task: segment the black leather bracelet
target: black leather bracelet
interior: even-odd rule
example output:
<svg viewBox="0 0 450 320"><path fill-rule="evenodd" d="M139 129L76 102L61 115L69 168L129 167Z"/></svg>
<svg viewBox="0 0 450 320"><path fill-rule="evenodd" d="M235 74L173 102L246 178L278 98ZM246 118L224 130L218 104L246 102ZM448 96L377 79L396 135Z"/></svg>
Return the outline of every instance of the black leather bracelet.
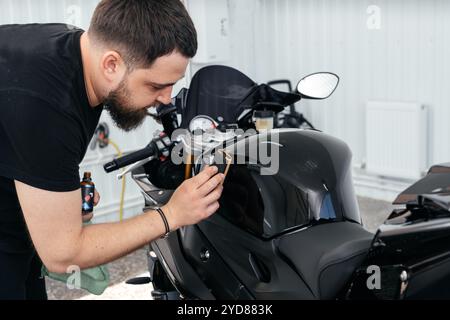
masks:
<svg viewBox="0 0 450 320"><path fill-rule="evenodd" d="M161 208L156 208L154 209L158 212L162 219L165 226L165 234L160 238L164 239L167 238L171 231L170 228L167 218L165 214Z"/></svg>

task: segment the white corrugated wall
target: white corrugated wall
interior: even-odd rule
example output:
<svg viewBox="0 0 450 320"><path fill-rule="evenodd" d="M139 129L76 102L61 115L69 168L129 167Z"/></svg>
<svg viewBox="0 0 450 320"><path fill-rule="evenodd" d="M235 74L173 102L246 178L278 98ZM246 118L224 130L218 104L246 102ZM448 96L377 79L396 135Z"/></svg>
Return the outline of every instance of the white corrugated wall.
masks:
<svg viewBox="0 0 450 320"><path fill-rule="evenodd" d="M246 73L256 81L263 82L277 78L288 78L295 82L305 75L317 71L333 71L341 77L340 87L330 99L323 101L303 102L299 104L300 109L319 128L346 141L353 148L355 165L362 165L365 160L365 106L368 101L384 101L417 102L430 109L428 147L428 165L450 161L450 89L450 25L450 1L446 0L246 0L222 0L228 2L230 26L231 59L222 63L236 67ZM374 183L385 190L393 187L394 193L406 185L402 184L394 188L394 182L379 181ZM194 65L194 71L200 67Z"/></svg>
<svg viewBox="0 0 450 320"><path fill-rule="evenodd" d="M358 163L364 158L364 110L365 103L370 100L401 101L415 101L423 104L431 109L429 154L431 163L450 161L450 93L447 89L450 85L450 1L446 0L365 0L229 0L231 27L232 59L228 63L245 71L259 81L286 77L294 81L306 74L323 70L333 71L341 76L340 88L331 99L321 102L303 102L308 114L316 125L328 132L344 139L351 145ZM380 29L369 29L367 25L372 16L370 6L377 6L380 11Z"/></svg>

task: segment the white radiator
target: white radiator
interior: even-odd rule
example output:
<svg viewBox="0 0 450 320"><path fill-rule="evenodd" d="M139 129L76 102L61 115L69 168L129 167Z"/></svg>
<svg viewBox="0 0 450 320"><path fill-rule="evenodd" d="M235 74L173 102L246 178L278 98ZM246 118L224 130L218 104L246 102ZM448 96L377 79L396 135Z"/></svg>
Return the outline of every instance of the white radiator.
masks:
<svg viewBox="0 0 450 320"><path fill-rule="evenodd" d="M366 167L368 172L379 175L400 178L413 179L417 179L421 178L427 167L427 109L423 106L417 103L385 102L368 102L366 113Z"/></svg>

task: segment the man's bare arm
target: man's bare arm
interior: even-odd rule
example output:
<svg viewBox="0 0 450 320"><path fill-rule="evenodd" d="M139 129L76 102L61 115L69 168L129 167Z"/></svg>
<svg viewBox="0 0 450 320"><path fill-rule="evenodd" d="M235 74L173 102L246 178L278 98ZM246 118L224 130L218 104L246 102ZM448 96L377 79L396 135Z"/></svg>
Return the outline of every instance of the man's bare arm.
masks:
<svg viewBox="0 0 450 320"><path fill-rule="evenodd" d="M107 263L123 256L158 238L165 233L165 227L160 215L153 211L147 212L139 216L122 222L94 225L82 228L81 203L80 191L58 193L37 189L16 181L16 188L19 199L30 234L37 251L43 262L50 271L60 273L67 272L68 267L75 265L83 269ZM219 208L218 201L222 192L222 175L215 175L218 168L209 168L194 178L185 182L174 194L168 205L163 208L167 216L171 229L175 230L182 226L197 223L213 214Z"/></svg>

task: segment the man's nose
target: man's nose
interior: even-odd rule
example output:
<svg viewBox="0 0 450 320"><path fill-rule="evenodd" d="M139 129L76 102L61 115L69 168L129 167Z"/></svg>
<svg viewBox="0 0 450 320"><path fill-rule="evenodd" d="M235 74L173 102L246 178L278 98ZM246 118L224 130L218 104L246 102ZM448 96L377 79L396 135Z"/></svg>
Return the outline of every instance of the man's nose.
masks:
<svg viewBox="0 0 450 320"><path fill-rule="evenodd" d="M172 93L173 88L171 85L170 87L164 88L161 92L157 99L158 102L162 104L167 105L171 103L172 101L171 95Z"/></svg>

